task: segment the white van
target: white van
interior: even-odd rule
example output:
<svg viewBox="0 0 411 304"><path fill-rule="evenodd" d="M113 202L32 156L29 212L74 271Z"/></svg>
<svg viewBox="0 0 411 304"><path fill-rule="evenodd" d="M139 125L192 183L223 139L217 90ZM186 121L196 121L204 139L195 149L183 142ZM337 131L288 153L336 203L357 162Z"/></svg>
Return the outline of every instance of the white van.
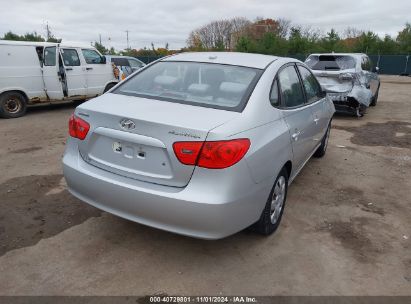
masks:
<svg viewBox="0 0 411 304"><path fill-rule="evenodd" d="M119 82L111 63L94 48L90 46L77 46L54 43L34 42L21 42L0 40L0 117L9 118L16 118L24 115L28 105L44 103L54 103L73 100L83 100L99 96Z"/></svg>

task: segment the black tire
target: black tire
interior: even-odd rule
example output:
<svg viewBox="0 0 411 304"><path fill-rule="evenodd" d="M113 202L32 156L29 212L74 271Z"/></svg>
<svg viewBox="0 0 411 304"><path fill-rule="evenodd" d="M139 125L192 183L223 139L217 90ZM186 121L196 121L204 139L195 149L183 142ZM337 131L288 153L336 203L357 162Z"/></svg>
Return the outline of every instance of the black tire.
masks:
<svg viewBox="0 0 411 304"><path fill-rule="evenodd" d="M354 115L359 118L363 117L366 114L367 108L365 105L360 104L355 110L355 111Z"/></svg>
<svg viewBox="0 0 411 304"><path fill-rule="evenodd" d="M281 220L283 214L287 196L288 188L288 176L287 169L283 168L277 177L273 187L268 198L264 209L259 220L254 224L252 228L257 232L261 234L266 236L270 235L275 232L280 224ZM284 182L284 189L282 193L283 196L281 205L281 209L274 209L277 214L274 219L272 208L274 196L278 186L280 187L282 184L279 186L280 181Z"/></svg>
<svg viewBox="0 0 411 304"><path fill-rule="evenodd" d="M379 88L381 87L378 87L377 91L370 104L370 106L376 107L375 106L377 105L379 93Z"/></svg>
<svg viewBox="0 0 411 304"><path fill-rule="evenodd" d="M7 92L0 95L0 117L5 118L16 118L25 115L27 108L27 104L25 96L18 92Z"/></svg>
<svg viewBox="0 0 411 304"><path fill-rule="evenodd" d="M110 90L110 89L116 85L116 83L109 83L105 88L103 93L105 93Z"/></svg>
<svg viewBox="0 0 411 304"><path fill-rule="evenodd" d="M319 158L323 157L325 154L328 146L328 142L331 128L331 121L328 126L328 127L319 147L313 155L314 157Z"/></svg>

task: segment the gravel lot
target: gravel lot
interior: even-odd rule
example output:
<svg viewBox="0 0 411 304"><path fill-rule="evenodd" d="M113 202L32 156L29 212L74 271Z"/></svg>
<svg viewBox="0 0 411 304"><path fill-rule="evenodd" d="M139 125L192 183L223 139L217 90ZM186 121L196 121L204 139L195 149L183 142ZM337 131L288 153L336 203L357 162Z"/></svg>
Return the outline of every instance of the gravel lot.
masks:
<svg viewBox="0 0 411 304"><path fill-rule="evenodd" d="M62 177L61 162L67 131L67 121L74 108L74 104L34 108L23 118L0 121L0 295L142 295L155 293L201 295L411 295L411 77L384 77L377 108L370 108L363 119L346 116L335 116L328 152L323 159L312 159L291 186L283 220L276 234L266 239L247 230L220 241L205 241L188 238L153 229L118 218L82 203L68 194Z"/></svg>

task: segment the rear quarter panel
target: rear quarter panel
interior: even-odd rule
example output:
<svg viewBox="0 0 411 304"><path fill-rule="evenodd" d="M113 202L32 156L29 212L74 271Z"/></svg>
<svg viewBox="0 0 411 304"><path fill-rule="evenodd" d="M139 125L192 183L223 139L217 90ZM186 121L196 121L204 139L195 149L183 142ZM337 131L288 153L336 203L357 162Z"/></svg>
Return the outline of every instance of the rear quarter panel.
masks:
<svg viewBox="0 0 411 304"><path fill-rule="evenodd" d="M288 128L283 119L280 119L265 125L242 133L243 136L251 139L252 143L246 158L246 161L249 167L252 178L256 183L260 183L268 179L274 180L287 161L292 159L292 155L290 137Z"/></svg>
<svg viewBox="0 0 411 304"><path fill-rule="evenodd" d="M264 72L251 95L246 107L239 117L232 120L210 131L206 140L217 140L237 138L249 138L251 142L251 146L245 157L251 176L255 183L260 183L271 178L273 183L279 172L286 162L292 159L292 150L289 131L287 126L280 111L272 106L269 99L272 83L279 68L290 60L288 59L278 59L272 63Z"/></svg>

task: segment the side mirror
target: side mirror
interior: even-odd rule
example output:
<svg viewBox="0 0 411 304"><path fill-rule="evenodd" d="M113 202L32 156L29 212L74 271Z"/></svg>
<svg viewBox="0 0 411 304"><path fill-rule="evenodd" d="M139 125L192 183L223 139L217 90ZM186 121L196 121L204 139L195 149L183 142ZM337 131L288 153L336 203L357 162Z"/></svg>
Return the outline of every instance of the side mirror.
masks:
<svg viewBox="0 0 411 304"><path fill-rule="evenodd" d="M105 56L102 56L101 59L101 64L106 64L107 60Z"/></svg>
<svg viewBox="0 0 411 304"><path fill-rule="evenodd" d="M380 69L379 67L374 67L373 70L374 73L378 73Z"/></svg>

